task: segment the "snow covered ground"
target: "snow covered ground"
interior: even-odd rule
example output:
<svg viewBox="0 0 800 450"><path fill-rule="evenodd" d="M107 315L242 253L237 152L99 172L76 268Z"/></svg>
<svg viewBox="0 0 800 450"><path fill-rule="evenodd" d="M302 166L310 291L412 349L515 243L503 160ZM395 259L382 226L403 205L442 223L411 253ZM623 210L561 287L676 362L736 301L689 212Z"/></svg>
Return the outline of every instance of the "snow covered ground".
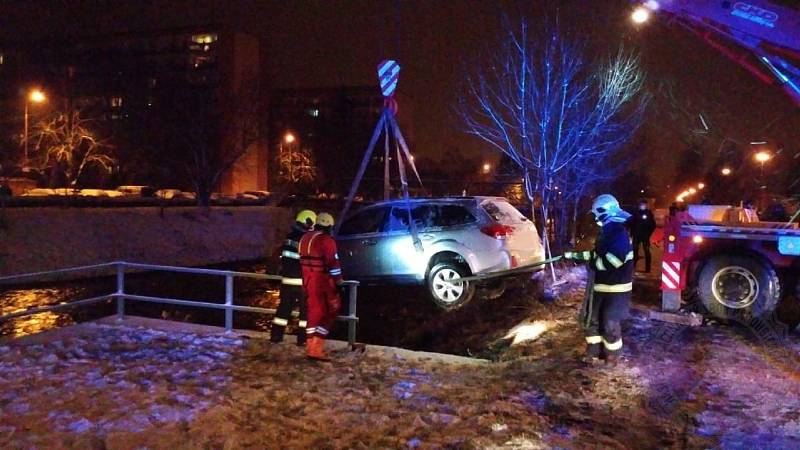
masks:
<svg viewBox="0 0 800 450"><path fill-rule="evenodd" d="M340 346L330 364L306 361L301 349L289 343L273 346L262 338L204 332L193 328L160 329L90 322L0 344L0 448L345 448L368 449L388 448L517 449L562 448L800 448L800 344L795 334L781 345L755 338L739 328L715 326L688 328L648 320L636 313L625 325L626 361L614 367L585 367L577 360L584 343L574 319L580 297L580 275L570 274L570 283L559 288L556 301L526 310L514 327L500 331L489 352L498 363L475 364L463 359L387 351L350 352Z"/></svg>

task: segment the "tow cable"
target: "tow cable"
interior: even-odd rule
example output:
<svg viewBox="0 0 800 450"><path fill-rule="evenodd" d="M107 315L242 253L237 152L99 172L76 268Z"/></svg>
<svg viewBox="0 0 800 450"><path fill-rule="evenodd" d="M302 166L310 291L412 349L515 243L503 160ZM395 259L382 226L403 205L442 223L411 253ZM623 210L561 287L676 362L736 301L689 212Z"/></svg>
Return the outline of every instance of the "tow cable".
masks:
<svg viewBox="0 0 800 450"><path fill-rule="evenodd" d="M551 258L528 265L511 269L483 274L478 274L466 277L456 278L446 280L450 283L477 281L494 278L509 276L533 271L540 267L563 259L562 254Z"/></svg>

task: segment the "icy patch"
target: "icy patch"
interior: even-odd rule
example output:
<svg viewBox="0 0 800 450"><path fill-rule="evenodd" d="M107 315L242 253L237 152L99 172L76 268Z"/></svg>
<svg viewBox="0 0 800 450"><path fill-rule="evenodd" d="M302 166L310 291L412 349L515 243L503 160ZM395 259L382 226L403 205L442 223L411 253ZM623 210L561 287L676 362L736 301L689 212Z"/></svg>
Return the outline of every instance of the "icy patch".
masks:
<svg viewBox="0 0 800 450"><path fill-rule="evenodd" d="M69 424L66 429L74 433L83 433L89 430L93 426L92 422L85 418L82 418L78 420Z"/></svg>
<svg viewBox="0 0 800 450"><path fill-rule="evenodd" d="M547 408L550 404L550 400L543 392L536 391L521 392L517 398L523 403L530 409L538 413L543 413Z"/></svg>
<svg viewBox="0 0 800 450"><path fill-rule="evenodd" d="M410 398L414 395L412 391L415 389L416 383L411 382L407 381L401 381L393 385L392 390L395 397L400 400L406 400Z"/></svg>
<svg viewBox="0 0 800 450"><path fill-rule="evenodd" d="M40 344L0 346L0 405L0 423L14 423L13 430L25 429L27 433L45 434L50 430L37 428L47 426L54 430L76 434L93 433L102 437L113 432L141 432L168 424L191 421L218 399L219 393L233 380L230 372L235 354L243 344L242 339L213 335L209 336L177 332L166 332L136 327L87 324L80 335L69 335L62 340Z"/></svg>

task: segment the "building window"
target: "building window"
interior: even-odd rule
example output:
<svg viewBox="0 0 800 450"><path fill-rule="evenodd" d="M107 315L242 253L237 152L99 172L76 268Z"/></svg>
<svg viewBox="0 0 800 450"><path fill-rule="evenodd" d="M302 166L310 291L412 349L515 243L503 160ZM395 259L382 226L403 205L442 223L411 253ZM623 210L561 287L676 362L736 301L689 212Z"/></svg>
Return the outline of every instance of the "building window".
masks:
<svg viewBox="0 0 800 450"><path fill-rule="evenodd" d="M123 101L122 97L111 97L110 100L110 104L112 108L121 108L122 106Z"/></svg>
<svg viewBox="0 0 800 450"><path fill-rule="evenodd" d="M209 56L192 56L191 55L190 60L191 65L195 68L200 68L204 66L208 65L212 62L212 58Z"/></svg>
<svg viewBox="0 0 800 450"><path fill-rule="evenodd" d="M217 34L207 33L205 34L199 34L191 36L192 42L198 44L210 44L216 42L218 38Z"/></svg>
<svg viewBox="0 0 800 450"><path fill-rule="evenodd" d="M3 65L4 63L4 54L2 53L0 53L0 65Z"/></svg>
<svg viewBox="0 0 800 450"><path fill-rule="evenodd" d="M319 117L320 113L320 110L316 108L313 108L308 110L308 114L312 117Z"/></svg>

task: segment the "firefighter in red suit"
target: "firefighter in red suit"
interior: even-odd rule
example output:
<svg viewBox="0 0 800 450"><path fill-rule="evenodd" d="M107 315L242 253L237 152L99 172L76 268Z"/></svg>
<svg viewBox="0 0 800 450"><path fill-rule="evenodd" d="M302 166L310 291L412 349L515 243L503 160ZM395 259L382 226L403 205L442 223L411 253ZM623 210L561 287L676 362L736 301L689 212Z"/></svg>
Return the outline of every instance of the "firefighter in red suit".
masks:
<svg viewBox="0 0 800 450"><path fill-rule="evenodd" d="M328 360L324 350L324 339L329 333L339 312L341 304L337 286L342 280L342 274L335 241L330 234L334 223L333 217L327 213L320 213L317 217L315 231L308 232L301 238L299 246L300 263L302 270L303 284L307 297L308 312L306 334L306 353L309 358L320 360Z"/></svg>

